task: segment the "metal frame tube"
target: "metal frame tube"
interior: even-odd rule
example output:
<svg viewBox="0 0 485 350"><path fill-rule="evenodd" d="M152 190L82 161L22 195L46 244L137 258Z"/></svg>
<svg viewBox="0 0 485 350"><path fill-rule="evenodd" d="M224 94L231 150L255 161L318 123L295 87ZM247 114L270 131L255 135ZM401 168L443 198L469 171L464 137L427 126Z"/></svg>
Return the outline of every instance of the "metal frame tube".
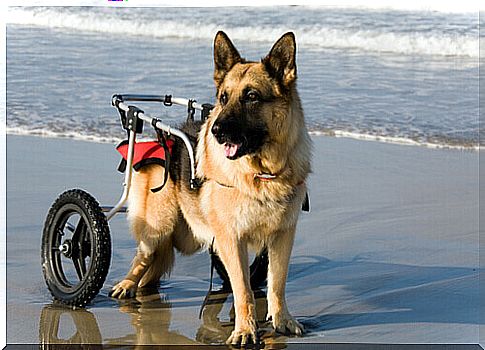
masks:
<svg viewBox="0 0 485 350"><path fill-rule="evenodd" d="M131 182L133 170L132 166L134 154L134 147L136 138L136 134L134 131L130 131L129 136L129 142L127 158L127 163L124 182L123 185L124 189L121 197L117 204L105 215L108 221L118 212L122 209L123 206L126 202L128 198L131 186Z"/></svg>
<svg viewBox="0 0 485 350"><path fill-rule="evenodd" d="M136 138L136 132L131 130L129 131L129 142L127 158L127 163L123 187L124 187L122 195L118 202L106 215L108 221L115 216L115 214L121 211L125 211L123 207L127 200L129 195L133 170L132 166L134 154L134 149ZM162 122L158 119L145 114L140 111L137 116L140 119L149 123L155 127L175 136L181 138L187 148L191 165L191 180L190 187L195 186L196 182L195 169L195 159L193 146L185 133ZM122 97L124 101L134 100L135 101L145 101L164 102L165 98L164 96L151 95L115 95L113 98L113 105L126 112L128 112L130 107L120 100L116 100L117 96ZM188 106L190 100L182 98L171 98L171 103L179 105ZM198 110L203 110L202 104L192 103L192 107Z"/></svg>
<svg viewBox="0 0 485 350"><path fill-rule="evenodd" d="M163 103L165 100L165 96L153 95L123 94L121 95L114 95L114 99L119 98L121 103L124 101L129 101L150 102L159 102ZM183 98L170 97L170 102L177 105L188 106L190 100ZM202 111L203 109L202 105L195 102L191 105L196 109Z"/></svg>
<svg viewBox="0 0 485 350"><path fill-rule="evenodd" d="M128 141L128 153L126 161L126 166L125 179L123 185L123 193L118 203L105 215L108 221L114 217L119 212L124 210L124 205L126 202L130 193L131 184L131 180L133 173L133 158L135 151L136 132L130 130ZM195 162L194 149L189 139L185 133L162 122L156 118L150 116L140 112L137 117L153 125L153 126L166 132L170 135L174 135L182 139L189 154L190 164L190 186L195 186ZM123 95L124 100L151 101L158 101L163 102L164 97L152 95ZM172 103L184 106L188 106L189 100L182 98L171 98ZM119 100L116 107L128 112L129 110L129 106ZM192 105L195 109L202 110L202 106L197 103L193 103ZM158 121L154 124L154 120Z"/></svg>
<svg viewBox="0 0 485 350"><path fill-rule="evenodd" d="M172 127L160 121L156 118L150 116L140 112L137 117L139 118L151 124L152 124L154 120L158 120L154 126L168 133L168 134L172 134L182 139L188 151L190 161L191 165L191 187L195 182L195 161L194 150L190 141L186 134L180 130ZM187 104L189 100L178 98L172 98L172 103L180 104L185 105L185 101ZM127 112L129 111L129 106L122 102L119 102L117 107Z"/></svg>
<svg viewBox="0 0 485 350"><path fill-rule="evenodd" d="M176 98L172 97L171 102L174 104L185 106L188 106L189 102L189 100L184 98ZM195 102L191 105L196 109L202 111L203 109L202 105L199 104Z"/></svg>
<svg viewBox="0 0 485 350"><path fill-rule="evenodd" d="M186 134L179 130L175 128L173 128L166 124L160 121L158 121L154 126L162 130L166 131L169 135L172 134L182 139L188 151L189 156L191 165L191 185L195 179L195 159L193 147L189 139ZM153 118L145 115L141 113L137 116L141 119L152 124Z"/></svg>

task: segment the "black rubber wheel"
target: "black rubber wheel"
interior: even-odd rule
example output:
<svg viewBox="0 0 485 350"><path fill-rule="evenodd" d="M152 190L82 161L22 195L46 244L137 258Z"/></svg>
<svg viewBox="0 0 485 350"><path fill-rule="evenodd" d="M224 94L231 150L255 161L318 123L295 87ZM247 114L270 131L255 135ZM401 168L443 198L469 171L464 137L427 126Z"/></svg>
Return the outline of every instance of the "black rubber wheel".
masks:
<svg viewBox="0 0 485 350"><path fill-rule="evenodd" d="M65 192L60 195L51 207L48 213L43 230L41 256L43 273L47 286L55 300L64 304L77 307L83 307L94 298L102 287L108 273L111 257L111 242L107 220L98 203L92 196L83 190L74 189Z"/></svg>
<svg viewBox="0 0 485 350"><path fill-rule="evenodd" d="M263 249L259 254L257 254L253 262L250 266L250 280L251 288L254 290L258 289L264 286L266 282L268 269L268 257L267 250ZM223 282L223 289L230 290L231 288L229 277L227 272L222 262L217 254L213 253L214 259L214 267L219 275Z"/></svg>

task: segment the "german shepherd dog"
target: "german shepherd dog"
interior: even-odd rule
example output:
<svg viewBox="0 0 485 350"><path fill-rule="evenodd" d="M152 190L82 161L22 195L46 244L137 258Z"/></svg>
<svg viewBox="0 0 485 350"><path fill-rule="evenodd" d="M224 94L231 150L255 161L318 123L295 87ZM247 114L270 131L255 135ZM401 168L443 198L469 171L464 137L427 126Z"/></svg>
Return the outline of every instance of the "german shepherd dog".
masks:
<svg viewBox="0 0 485 350"><path fill-rule="evenodd" d="M137 253L125 278L111 289L111 297L122 299L134 296L138 287L158 282L162 275L169 273L174 261L174 248L184 254L191 254L203 247L213 246L228 273L234 297L235 309L235 328L226 343L244 345L258 342L254 296L250 286L248 260L248 246L257 251L266 248L268 253L268 319L279 333L302 335L303 326L289 314L285 298L285 285L298 216L306 194L306 180L310 170L311 142L305 124L300 100L296 88L296 46L294 34L290 32L282 36L273 46L268 55L259 62L253 62L243 59L225 32L218 32L214 41L214 79L217 92L217 102L208 119L199 125L196 149L196 174L202 183L197 190L190 189L187 155L183 145L175 143L169 179L161 191L154 193L149 190L156 187L164 177L164 168L156 165L147 166L134 174L130 196L128 218L131 230L138 243Z"/></svg>

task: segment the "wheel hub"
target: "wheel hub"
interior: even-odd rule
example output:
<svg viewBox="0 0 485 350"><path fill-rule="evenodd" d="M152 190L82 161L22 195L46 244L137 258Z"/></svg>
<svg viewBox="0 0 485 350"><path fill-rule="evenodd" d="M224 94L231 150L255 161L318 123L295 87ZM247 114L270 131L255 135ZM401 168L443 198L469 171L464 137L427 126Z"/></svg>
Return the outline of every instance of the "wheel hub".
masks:
<svg viewBox="0 0 485 350"><path fill-rule="evenodd" d="M70 258L71 258L72 254L72 242L70 239L66 239L59 247L59 250L65 257Z"/></svg>

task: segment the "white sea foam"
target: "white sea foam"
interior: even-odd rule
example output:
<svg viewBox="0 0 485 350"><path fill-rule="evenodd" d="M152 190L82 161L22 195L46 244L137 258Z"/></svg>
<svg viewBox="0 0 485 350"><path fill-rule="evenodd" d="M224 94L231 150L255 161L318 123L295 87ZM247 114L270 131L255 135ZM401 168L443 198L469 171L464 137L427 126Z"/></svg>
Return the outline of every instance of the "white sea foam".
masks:
<svg viewBox="0 0 485 350"><path fill-rule="evenodd" d="M294 28L282 25L234 26L222 26L216 23L193 21L187 21L144 19L135 15L128 18L109 14L101 15L95 11L70 12L57 8L9 8L8 23L24 25L31 25L80 31L87 31L123 35L131 35L161 38L213 39L214 33L221 29L226 30L232 39L244 41L249 38L253 41L271 42L285 31L292 30L297 34L299 45L312 49L332 48L357 50L371 52L381 52L406 54L479 57L479 42L477 36L469 34L448 34L432 32L399 32L380 29L351 29L330 27L320 24L300 25Z"/></svg>
<svg viewBox="0 0 485 350"><path fill-rule="evenodd" d="M341 138L347 138L359 140L387 143L409 146L418 146L436 149L448 149L470 151L476 151L484 149L477 145L452 145L443 143L421 142L402 137L383 136L336 130L328 130L326 131L311 131L309 135L318 136L329 136ZM55 132L43 129L33 129L18 127L6 127L6 134L44 137L49 138L60 138L99 143L117 144L123 140L117 137L104 136L86 135L71 131L67 132ZM140 138L140 140L148 140L145 138Z"/></svg>
<svg viewBox="0 0 485 350"><path fill-rule="evenodd" d="M418 146L435 149L448 149L459 150L478 151L484 148L477 145L459 145L442 143L424 142L417 141L409 138L380 135L376 135L361 133L338 130L328 130L326 131L311 131L310 134L316 136L332 136L340 138L349 138L359 140L380 142L408 146Z"/></svg>
<svg viewBox="0 0 485 350"><path fill-rule="evenodd" d="M91 135L85 135L75 132L69 131L61 132L57 132L44 129L33 129L18 127L10 127L6 126L6 134L29 136L34 136L50 138L64 138L76 140L93 142L98 143L105 143L116 144L122 141L122 138L112 137L107 137Z"/></svg>

